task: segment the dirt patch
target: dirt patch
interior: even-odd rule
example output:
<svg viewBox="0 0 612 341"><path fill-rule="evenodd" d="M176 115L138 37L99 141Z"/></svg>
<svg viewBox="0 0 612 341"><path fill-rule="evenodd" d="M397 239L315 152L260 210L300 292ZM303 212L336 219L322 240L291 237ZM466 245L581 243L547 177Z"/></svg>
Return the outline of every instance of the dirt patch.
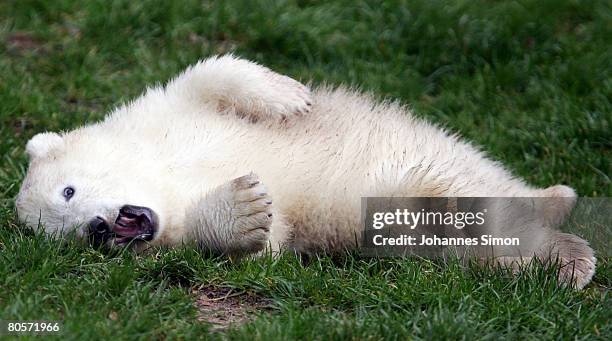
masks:
<svg viewBox="0 0 612 341"><path fill-rule="evenodd" d="M212 324L211 331L216 332L222 331L230 327L234 327L248 322L254 318L258 312L270 309L272 301L254 294L236 290L237 289L209 286L193 289L197 297L195 304L198 311L198 320Z"/></svg>

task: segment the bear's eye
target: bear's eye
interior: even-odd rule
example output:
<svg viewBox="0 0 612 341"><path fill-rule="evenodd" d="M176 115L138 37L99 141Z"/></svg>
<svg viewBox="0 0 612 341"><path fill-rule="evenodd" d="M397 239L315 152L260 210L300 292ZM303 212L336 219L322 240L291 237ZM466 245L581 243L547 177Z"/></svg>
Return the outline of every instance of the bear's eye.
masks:
<svg viewBox="0 0 612 341"><path fill-rule="evenodd" d="M69 186L69 187L64 188L63 193L64 198L68 201L72 198L75 192L74 188Z"/></svg>

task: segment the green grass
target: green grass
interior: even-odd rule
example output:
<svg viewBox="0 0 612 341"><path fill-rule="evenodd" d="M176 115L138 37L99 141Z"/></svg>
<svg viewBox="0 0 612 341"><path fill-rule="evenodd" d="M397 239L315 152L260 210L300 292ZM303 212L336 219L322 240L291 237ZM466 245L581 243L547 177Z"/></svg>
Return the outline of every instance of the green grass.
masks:
<svg viewBox="0 0 612 341"><path fill-rule="evenodd" d="M594 283L581 292L558 288L549 270L537 269L517 278L475 266L463 271L458 265L410 259L362 259L350 255L338 260L323 258L304 263L291 255L238 263L206 257L191 249L163 250L151 256L110 255L73 243L61 244L16 226L13 201L27 165L23 145L33 134L46 130L67 130L98 119L117 104L138 95L146 85L164 81L202 56L230 51L265 64L281 72L313 83L355 84L382 97L398 98L414 107L415 112L470 139L531 184L542 186L564 183L576 188L581 196L612 197L612 127L612 8L607 1L526 0L522 1L307 1L180 1L0 1L0 271L0 319L63 319L66 337L186 338L206 336L208 325L197 321L192 289L200 284L233 288L248 295L269 298L272 304L251 322L210 337L239 339L330 338L375 339L435 338L521 338L612 339L611 266L603 249Z"/></svg>

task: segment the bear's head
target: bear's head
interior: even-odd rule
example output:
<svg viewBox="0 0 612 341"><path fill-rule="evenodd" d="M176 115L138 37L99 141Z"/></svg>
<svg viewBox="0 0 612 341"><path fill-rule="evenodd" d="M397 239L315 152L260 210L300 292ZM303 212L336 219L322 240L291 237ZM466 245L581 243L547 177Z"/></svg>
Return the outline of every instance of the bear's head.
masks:
<svg viewBox="0 0 612 341"><path fill-rule="evenodd" d="M43 228L45 232L63 237L70 234L98 245L142 245L142 241L155 242L158 238L164 218L161 209L163 199L156 188L157 180L145 162L139 162L140 152L137 146L127 146L134 149L127 151L115 144L105 143L98 134L94 137L85 128L60 135L55 133L42 133L35 136L27 143L26 150L30 160L29 167L16 201L16 206L19 220L34 228Z"/></svg>

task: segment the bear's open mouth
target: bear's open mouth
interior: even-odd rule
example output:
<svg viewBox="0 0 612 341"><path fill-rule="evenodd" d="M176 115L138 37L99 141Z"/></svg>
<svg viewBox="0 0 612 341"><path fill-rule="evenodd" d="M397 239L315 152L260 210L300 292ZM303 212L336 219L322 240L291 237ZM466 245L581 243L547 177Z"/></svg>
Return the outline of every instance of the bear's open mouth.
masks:
<svg viewBox="0 0 612 341"><path fill-rule="evenodd" d="M115 236L114 242L118 245L122 245L137 240L149 241L153 239L157 224L157 218L154 212L150 209L146 207L126 205L121 208L114 224L112 228L112 232Z"/></svg>

